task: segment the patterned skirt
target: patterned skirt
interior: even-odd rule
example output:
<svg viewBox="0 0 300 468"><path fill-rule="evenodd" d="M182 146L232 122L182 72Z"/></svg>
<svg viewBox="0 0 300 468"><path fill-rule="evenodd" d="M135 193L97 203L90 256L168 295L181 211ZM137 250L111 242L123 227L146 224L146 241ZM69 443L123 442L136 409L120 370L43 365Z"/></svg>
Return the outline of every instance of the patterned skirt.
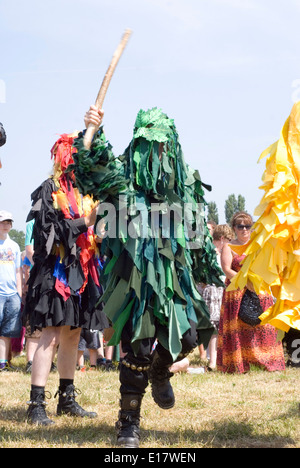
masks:
<svg viewBox="0 0 300 468"><path fill-rule="evenodd" d="M275 328L270 325L261 325L254 327L247 325L238 318L238 314L244 291L224 291L220 319L217 358L217 366L219 371L226 373L244 373L249 371L251 366L263 368L268 371L281 371L285 369L285 363L282 343L277 341L277 332ZM260 301L264 311L268 309L273 303L272 297L268 295L260 296Z"/></svg>

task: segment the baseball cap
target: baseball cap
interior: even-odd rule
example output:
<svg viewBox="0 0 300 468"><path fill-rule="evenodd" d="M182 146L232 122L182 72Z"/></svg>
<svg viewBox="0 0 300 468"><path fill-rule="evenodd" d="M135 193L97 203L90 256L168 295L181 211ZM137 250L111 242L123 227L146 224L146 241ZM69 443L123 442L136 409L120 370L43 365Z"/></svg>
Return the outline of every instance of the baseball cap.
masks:
<svg viewBox="0 0 300 468"><path fill-rule="evenodd" d="M0 222L7 221L13 221L13 217L11 213L3 210L1 211L0 212Z"/></svg>

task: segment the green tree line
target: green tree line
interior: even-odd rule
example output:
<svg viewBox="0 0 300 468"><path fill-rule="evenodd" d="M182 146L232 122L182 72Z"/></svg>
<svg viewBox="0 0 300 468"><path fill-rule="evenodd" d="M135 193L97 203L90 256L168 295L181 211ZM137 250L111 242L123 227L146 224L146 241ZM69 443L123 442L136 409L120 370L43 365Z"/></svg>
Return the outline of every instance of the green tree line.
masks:
<svg viewBox="0 0 300 468"><path fill-rule="evenodd" d="M11 229L9 233L10 238L13 240L19 245L21 252L25 250L25 234L23 231L19 231L15 229Z"/></svg>
<svg viewBox="0 0 300 468"><path fill-rule="evenodd" d="M230 194L225 202L224 209L226 223L230 223L231 217L237 212L246 210L246 206L245 199L241 194L237 196L233 194ZM208 203L207 210L207 219L213 221L217 224L219 224L219 217L217 204L213 201Z"/></svg>

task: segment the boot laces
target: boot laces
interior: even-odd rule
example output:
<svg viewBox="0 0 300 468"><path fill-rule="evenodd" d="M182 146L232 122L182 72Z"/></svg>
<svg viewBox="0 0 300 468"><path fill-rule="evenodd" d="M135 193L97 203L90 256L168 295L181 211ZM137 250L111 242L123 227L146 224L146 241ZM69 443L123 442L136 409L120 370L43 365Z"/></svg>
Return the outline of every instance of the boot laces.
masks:
<svg viewBox="0 0 300 468"><path fill-rule="evenodd" d="M27 402L27 405L32 406L42 406L44 407L48 405L48 403L44 400L46 399L50 400L52 397L52 396L51 392L47 391L44 392L44 393L40 395L41 398L35 400L31 400Z"/></svg>
<svg viewBox="0 0 300 468"><path fill-rule="evenodd" d="M82 393L81 391L73 386L67 391L63 391L59 389L58 389L54 396L55 399L58 395L64 397L64 398L69 397L73 398L74 399L79 395L83 394Z"/></svg>

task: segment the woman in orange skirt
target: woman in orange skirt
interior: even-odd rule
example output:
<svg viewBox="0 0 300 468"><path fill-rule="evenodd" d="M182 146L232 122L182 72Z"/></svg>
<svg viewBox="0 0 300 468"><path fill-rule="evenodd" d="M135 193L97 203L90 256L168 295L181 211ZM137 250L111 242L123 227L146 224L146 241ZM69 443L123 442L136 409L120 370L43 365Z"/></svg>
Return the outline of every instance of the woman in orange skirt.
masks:
<svg viewBox="0 0 300 468"><path fill-rule="evenodd" d="M277 342L277 333L274 327L270 325L258 325L254 327L246 324L238 318L239 311L242 299L246 289L241 290L229 291L224 292L220 319L217 361L218 370L225 373L244 373L249 371L251 366L263 368L268 371L280 371L285 369L285 363L283 349L281 342ZM247 212L239 212L234 215L231 223L237 239L229 244L224 245L221 256L222 268L226 276L226 285L228 286L231 281L241 268L241 264L246 256L242 253L245 249L245 245L249 243L253 222L252 218ZM267 310L273 303L273 299L271 295L266 294L259 296L263 311Z"/></svg>

